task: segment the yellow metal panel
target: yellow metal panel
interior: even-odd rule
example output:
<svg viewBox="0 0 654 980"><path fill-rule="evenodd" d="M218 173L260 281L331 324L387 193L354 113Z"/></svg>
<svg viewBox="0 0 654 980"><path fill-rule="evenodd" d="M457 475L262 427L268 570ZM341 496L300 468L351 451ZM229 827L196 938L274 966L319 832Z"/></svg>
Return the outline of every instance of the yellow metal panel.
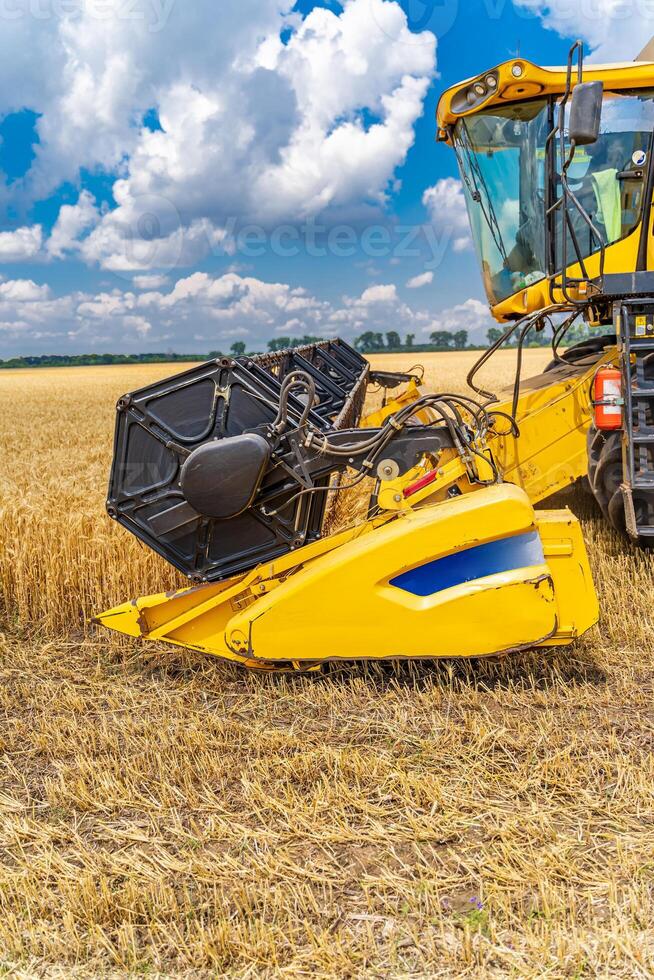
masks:
<svg viewBox="0 0 654 980"><path fill-rule="evenodd" d="M516 412L521 436L491 434L488 439L488 446L504 480L522 487L533 503L543 500L587 474L588 464L586 438L592 417L590 386L598 366L615 358L616 348L609 348L604 355L589 367L563 366L523 382ZM464 464L454 450L445 450L435 464L426 458L422 465L394 480L382 483L379 495L379 506L388 511L402 511L445 498L448 490L454 485L464 494L479 490L479 485L471 482ZM402 491L435 467L438 473L434 482L405 499ZM488 407L511 413L511 400L507 400Z"/></svg>
<svg viewBox="0 0 654 980"><path fill-rule="evenodd" d="M558 621L557 601L547 564L502 573L454 587L427 597L409 594L389 584L390 580L408 569L479 544L523 533L534 528L534 513L524 492L505 484L411 512L362 539L343 546L235 616L227 631L227 643L233 650L254 659L283 658L303 659L476 656L486 655L538 643L555 635ZM588 623L586 596L578 594L580 623Z"/></svg>
<svg viewBox="0 0 654 980"><path fill-rule="evenodd" d="M586 437L591 421L592 409L589 392L591 381L597 368L597 363L581 373L564 367L540 376L524 385L519 402L517 418L521 433L517 439L512 436L500 436L491 442L491 447L505 479L524 488L534 503L544 499L585 475L588 468ZM507 402L500 406L507 412L512 406ZM612 353L608 352L601 361L609 361Z"/></svg>
<svg viewBox="0 0 654 980"><path fill-rule="evenodd" d="M97 621L119 632L199 650L252 667L306 669L325 659L453 657L486 655L545 643L566 643L592 625L597 616L597 603L577 520L567 512L537 516L523 491L506 483L404 514L384 524L367 522L365 533L324 540L291 575L290 556L266 566L267 579L260 568L243 579L140 599L105 613ZM545 554L529 567L502 571L422 596L390 583L401 573L464 549L534 531L538 525Z"/></svg>
<svg viewBox="0 0 654 980"><path fill-rule="evenodd" d="M124 603L95 617L94 622L112 630L133 637L143 637L149 640L161 640L244 663L247 659L236 654L225 645L224 632L230 617L244 605L251 602L283 581L285 575L293 573L350 540L371 532L390 518L382 517L302 547L300 551L284 555L272 562L259 566L247 574L221 583L193 587L144 597Z"/></svg>
<svg viewBox="0 0 654 980"><path fill-rule="evenodd" d="M591 571L579 522L568 510L536 512L537 524L543 545L546 561L553 580L558 606L558 622L556 635L543 645L561 645L569 642L582 634L596 623L599 617L599 604L593 584Z"/></svg>
<svg viewBox="0 0 654 980"><path fill-rule="evenodd" d="M479 110L539 96L563 94L566 84L566 69L542 67L521 58L513 58L498 66L484 71L478 76L456 84L445 91L439 101L437 109L437 122L440 129L454 124L459 118ZM617 65L603 65L585 64L583 81L602 80L607 91L652 86L653 64L631 62ZM451 111L452 102L457 93L468 88L472 82L483 79L492 71L498 71L498 85L496 91L485 102L476 104L467 113L458 113ZM513 67L517 64L521 65L522 73L518 80L513 74ZM573 88L576 83L576 73L573 71Z"/></svg>
<svg viewBox="0 0 654 980"><path fill-rule="evenodd" d="M491 576L475 585L458 586L428 599L405 596L399 590L370 583L369 566L359 570L350 565L340 574L340 581L331 576L306 584L307 592L276 594L272 605L259 617L240 624L249 628L246 635L239 629L227 635L230 643L244 636L243 654L257 660L293 658L299 662L303 660L424 658L485 656L540 643L552 637L556 629L556 603L552 580L544 567Z"/></svg>
<svg viewBox="0 0 654 980"><path fill-rule="evenodd" d="M516 293L490 308L493 317L500 322L505 322L513 318L543 309L552 303L563 303L564 299L560 290L550 291L550 279L542 279ZM607 247L605 251L605 261L604 274L633 272L637 265L638 250L641 233L642 221L640 221L633 232L623 239ZM598 277L600 269L600 254L595 253L584 260L587 274L591 278ZM576 263L569 266L567 272L569 278L573 279L582 277L580 265ZM587 299L589 294L570 288L569 292L574 298ZM556 280L560 281L560 275L556 275Z"/></svg>
<svg viewBox="0 0 654 980"><path fill-rule="evenodd" d="M361 423L361 428L376 428L381 426L386 419L408 405L413 404L424 393L419 384L411 380L402 391L392 399L388 400L384 406L366 416ZM437 419L437 415L429 409L423 409L415 415L416 421L422 424L429 424Z"/></svg>

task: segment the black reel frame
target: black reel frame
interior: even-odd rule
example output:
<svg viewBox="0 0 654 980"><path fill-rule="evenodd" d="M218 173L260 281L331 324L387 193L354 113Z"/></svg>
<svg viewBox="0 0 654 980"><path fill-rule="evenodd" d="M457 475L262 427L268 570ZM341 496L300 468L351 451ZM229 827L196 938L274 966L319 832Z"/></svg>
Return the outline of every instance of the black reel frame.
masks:
<svg viewBox="0 0 654 980"><path fill-rule="evenodd" d="M114 454L107 504L109 515L195 582L214 582L236 575L321 537L329 491L337 489L332 478L348 469L358 472L357 482L366 475L380 476L379 459L399 475L414 466L425 453L436 453L453 442L447 427L412 426L403 431L390 423L381 429L357 429L369 381L390 389L415 376L371 372L369 363L344 341L335 340L268 355L217 359L122 397L118 402Z"/></svg>

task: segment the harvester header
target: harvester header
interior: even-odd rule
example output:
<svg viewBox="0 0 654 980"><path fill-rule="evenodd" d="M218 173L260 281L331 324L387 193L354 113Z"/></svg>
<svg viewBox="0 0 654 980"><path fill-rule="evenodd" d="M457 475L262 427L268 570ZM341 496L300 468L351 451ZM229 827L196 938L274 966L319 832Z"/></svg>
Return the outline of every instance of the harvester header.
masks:
<svg viewBox="0 0 654 980"><path fill-rule="evenodd" d="M109 514L200 587L137 600L101 615L100 622L123 633L181 644L255 667L310 669L329 659L413 657L488 654L533 644L568 642L595 621L596 602L578 524L569 512L535 514L526 488L504 484L501 467L517 472L517 429L508 405L487 406L471 395L422 392L417 375L378 371L346 343L338 339L272 355L218 359L123 397L118 401L115 452L107 504ZM523 483L535 500L552 489L554 461L546 449L539 468L525 466ZM361 419L369 384L385 392L382 407ZM334 503L346 493L354 515L334 526ZM565 384L561 412L572 407L582 388ZM525 425L533 425L543 406L536 392ZM580 432L570 450L584 460L584 435ZM461 623L474 621L485 629L461 630ZM355 487L362 489L365 509L360 513Z"/></svg>

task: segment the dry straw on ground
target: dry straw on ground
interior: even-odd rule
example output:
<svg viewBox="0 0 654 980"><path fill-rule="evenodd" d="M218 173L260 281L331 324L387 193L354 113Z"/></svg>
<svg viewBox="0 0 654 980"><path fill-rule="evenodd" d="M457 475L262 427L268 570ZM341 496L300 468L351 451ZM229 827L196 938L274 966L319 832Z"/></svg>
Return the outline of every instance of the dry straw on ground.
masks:
<svg viewBox="0 0 654 980"><path fill-rule="evenodd" d="M84 624L89 615L122 599L174 584L172 570L106 519L103 509L115 400L119 394L168 372L157 366L0 373L0 677L2 770L0 793L0 971L19 976L196 976L439 977L646 977L654 975L652 883L654 875L652 601L652 560L616 539L580 492L564 499L581 515L601 598L603 624L573 648L520 655L498 661L402 666L339 666L316 678L262 677L179 651L120 643ZM427 377L432 386L462 384L470 355L429 356ZM493 368L511 377L511 354ZM540 368L544 355L530 351L528 368ZM410 367L410 359L398 357L384 366Z"/></svg>

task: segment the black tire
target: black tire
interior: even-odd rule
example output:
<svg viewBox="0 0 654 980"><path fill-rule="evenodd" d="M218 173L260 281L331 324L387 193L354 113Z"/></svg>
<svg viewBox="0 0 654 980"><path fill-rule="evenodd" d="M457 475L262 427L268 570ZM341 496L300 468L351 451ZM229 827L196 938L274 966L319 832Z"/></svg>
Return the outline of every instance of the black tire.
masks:
<svg viewBox="0 0 654 980"><path fill-rule="evenodd" d="M591 484L594 495L600 506L605 517L611 521L610 514L617 515L617 508L614 500L616 496L622 501L621 487L623 476L622 447L622 431L607 432L599 449L599 439L592 440L591 444L595 449L597 462L594 466ZM589 456L589 478L590 476L590 454ZM619 521L615 528L620 530ZM625 524L623 515L622 524Z"/></svg>
<svg viewBox="0 0 654 980"><path fill-rule="evenodd" d="M563 361L569 364L574 364L579 362L590 356L595 356L599 359L606 346L613 346L617 343L615 334L607 334L600 336L586 339L569 348L559 356ZM560 362L552 359L544 369L544 373L551 371L560 366Z"/></svg>
<svg viewBox="0 0 654 980"><path fill-rule="evenodd" d="M588 453L588 480L594 496L605 517L615 530L623 536L627 536L624 501L621 487L623 480L622 431L601 432L592 425L587 437ZM648 514L648 503L634 494L634 506L638 523L648 524L652 519ZM654 544L651 538L640 537L636 543L642 548L653 548Z"/></svg>
<svg viewBox="0 0 654 980"><path fill-rule="evenodd" d="M588 480L590 491L594 493L594 483L595 473L600 460L602 451L605 441L605 434L593 426L588 430L587 439L588 471L587 481Z"/></svg>

